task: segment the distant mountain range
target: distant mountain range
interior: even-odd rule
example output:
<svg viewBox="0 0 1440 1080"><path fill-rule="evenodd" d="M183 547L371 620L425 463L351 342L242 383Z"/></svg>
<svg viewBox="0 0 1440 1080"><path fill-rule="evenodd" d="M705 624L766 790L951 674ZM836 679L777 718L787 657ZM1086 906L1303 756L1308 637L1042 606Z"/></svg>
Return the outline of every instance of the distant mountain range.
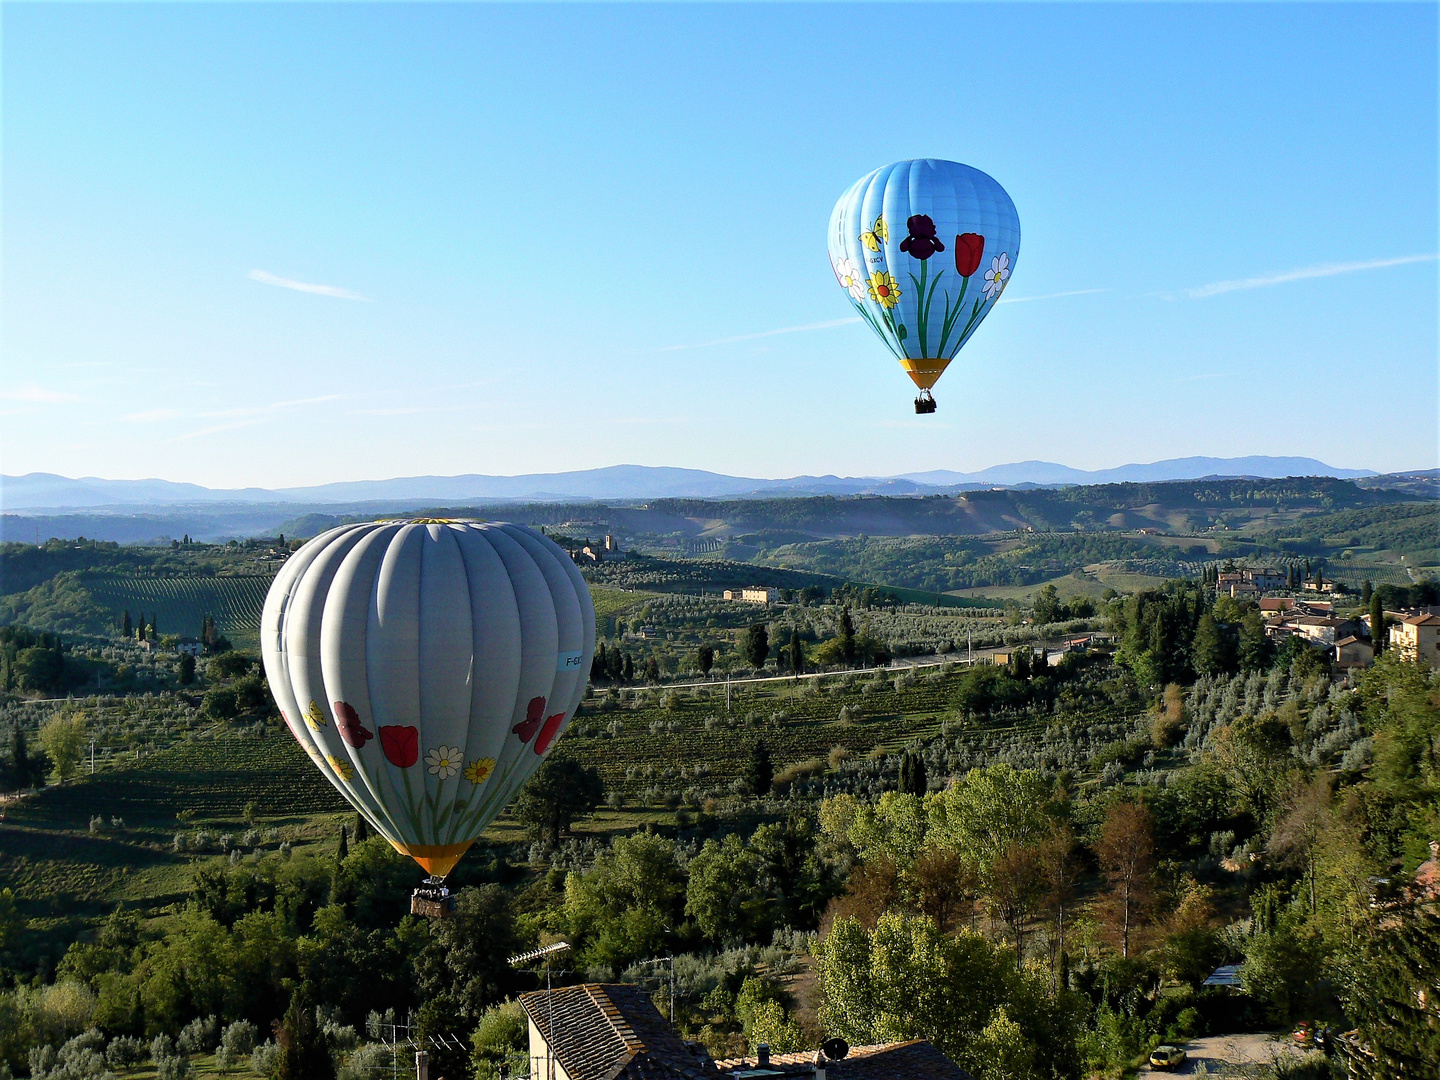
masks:
<svg viewBox="0 0 1440 1080"><path fill-rule="evenodd" d="M322 506L409 503L440 505L485 500L513 501L630 500L670 497L720 498L774 496L878 494L897 495L938 494L987 487L1038 487L1239 477L1325 476L1348 479L1376 476L1373 471L1337 468L1311 458L1254 456L1235 458L1190 457L1089 472L1042 460L1011 463L969 473L941 470L880 477L801 476L783 479L735 477L701 470L625 465L578 471L510 476L423 476L383 480L339 482L309 487L220 489L156 479L134 480L76 479L45 473L0 477L0 509L7 511L123 509L194 506L277 504Z"/></svg>

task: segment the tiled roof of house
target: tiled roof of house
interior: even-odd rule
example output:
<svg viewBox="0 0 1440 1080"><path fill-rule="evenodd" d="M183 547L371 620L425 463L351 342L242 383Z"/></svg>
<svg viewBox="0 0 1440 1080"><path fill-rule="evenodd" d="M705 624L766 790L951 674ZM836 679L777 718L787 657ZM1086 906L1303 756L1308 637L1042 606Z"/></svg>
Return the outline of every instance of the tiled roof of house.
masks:
<svg viewBox="0 0 1440 1080"><path fill-rule="evenodd" d="M827 1080L973 1080L970 1074L957 1066L925 1039L906 1042L853 1047L843 1060L825 1062ZM781 1075L809 1076L815 1064L815 1050L791 1054L770 1055L768 1069ZM724 1059L716 1063L722 1074L731 1076L760 1068L756 1058Z"/></svg>
<svg viewBox="0 0 1440 1080"><path fill-rule="evenodd" d="M693 1049L673 1033L646 993L638 986L627 984L587 984L556 989L553 993L554 1036L551 1031L552 1001L546 991L521 994L520 1003L571 1080L692 1080L717 1075L707 1054Z"/></svg>
<svg viewBox="0 0 1440 1080"><path fill-rule="evenodd" d="M1404 624L1413 626L1430 625L1440 625L1440 616L1425 614L1420 615L1414 615L1406 617L1402 620Z"/></svg>

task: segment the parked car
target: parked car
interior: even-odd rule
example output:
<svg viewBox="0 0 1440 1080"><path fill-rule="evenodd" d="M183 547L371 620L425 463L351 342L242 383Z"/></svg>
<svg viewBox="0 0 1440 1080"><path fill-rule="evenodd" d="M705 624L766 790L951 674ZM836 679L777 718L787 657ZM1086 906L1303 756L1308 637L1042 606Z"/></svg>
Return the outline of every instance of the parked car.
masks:
<svg viewBox="0 0 1440 1080"><path fill-rule="evenodd" d="M1173 1069L1185 1061L1187 1056L1186 1052L1183 1048L1167 1044L1157 1047L1151 1054L1149 1059L1152 1067L1159 1069Z"/></svg>
<svg viewBox="0 0 1440 1080"><path fill-rule="evenodd" d="M1291 1038L1298 1046L1312 1046L1315 1035L1315 1025L1308 1021L1300 1021L1291 1034Z"/></svg>

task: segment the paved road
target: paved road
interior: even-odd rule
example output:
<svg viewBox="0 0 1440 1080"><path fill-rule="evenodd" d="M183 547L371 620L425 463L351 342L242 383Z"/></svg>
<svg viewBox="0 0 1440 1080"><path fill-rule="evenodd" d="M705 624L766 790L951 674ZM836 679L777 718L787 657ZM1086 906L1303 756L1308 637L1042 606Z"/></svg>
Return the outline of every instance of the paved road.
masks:
<svg viewBox="0 0 1440 1080"><path fill-rule="evenodd" d="M1279 1056L1291 1057L1297 1060L1312 1052L1299 1049L1285 1037L1258 1033L1249 1033L1206 1037L1192 1040L1184 1044L1188 1056L1187 1061L1174 1071L1153 1069L1146 1064L1138 1074L1143 1077L1155 1077L1177 1075L1254 1076L1257 1066L1268 1066Z"/></svg>

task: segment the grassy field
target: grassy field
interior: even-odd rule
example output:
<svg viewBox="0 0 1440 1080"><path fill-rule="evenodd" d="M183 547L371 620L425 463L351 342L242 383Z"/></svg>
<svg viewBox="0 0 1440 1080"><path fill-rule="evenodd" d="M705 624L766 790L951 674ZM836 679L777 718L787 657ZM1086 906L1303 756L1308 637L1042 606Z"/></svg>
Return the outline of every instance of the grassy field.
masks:
<svg viewBox="0 0 1440 1080"><path fill-rule="evenodd" d="M595 609L597 620L629 612L656 598L659 594L594 585L590 585L590 590Z"/></svg>
<svg viewBox="0 0 1440 1080"><path fill-rule="evenodd" d="M207 615L214 617L222 631L237 647L253 649L257 646L261 611L272 578L264 575L245 575L202 577L147 577L110 574L90 574L82 581L96 603L118 624L122 612L128 609L134 619L142 612L158 617L159 632L198 637L202 619Z"/></svg>
<svg viewBox="0 0 1440 1080"><path fill-rule="evenodd" d="M1122 592L1133 592L1161 586L1168 579L1162 576L1124 571L1106 567L1102 565L1086 567L1086 575L1083 579L1070 574L1055 577L1037 585L980 587L955 591L954 595L979 600L989 599L995 601L998 606L1008 600L1029 602L1043 584L1054 584L1061 601L1082 595L1098 601L1107 587Z"/></svg>

